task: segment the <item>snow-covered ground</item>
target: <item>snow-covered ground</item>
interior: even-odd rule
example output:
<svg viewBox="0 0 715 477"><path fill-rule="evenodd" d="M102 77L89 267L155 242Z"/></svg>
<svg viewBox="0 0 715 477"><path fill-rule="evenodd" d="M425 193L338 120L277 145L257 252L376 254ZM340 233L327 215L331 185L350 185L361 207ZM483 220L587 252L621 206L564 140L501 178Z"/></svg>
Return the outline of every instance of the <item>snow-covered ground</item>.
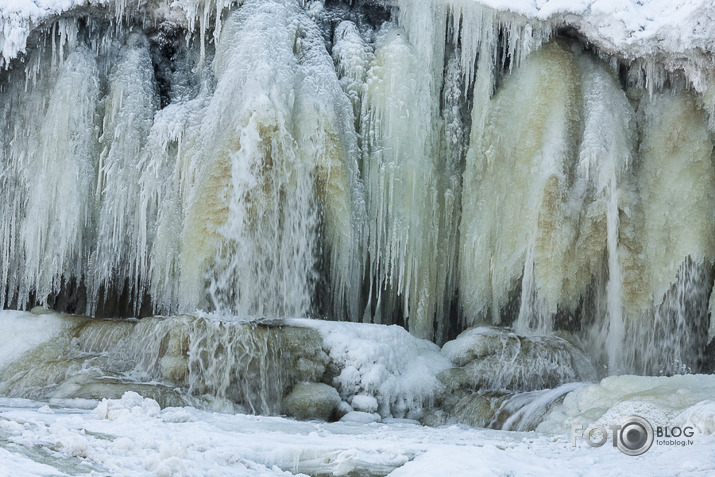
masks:
<svg viewBox="0 0 715 477"><path fill-rule="evenodd" d="M715 472L715 436L696 433L691 446L668 446L656 444L643 456L629 457L610 445L594 449L581 440L573 448L570 432L545 433L500 431L453 426L431 428L403 422L362 424L348 423L301 422L285 418L213 413L189 408L168 408L161 410L155 402L128 392L121 400L105 401L94 410L52 409L43 403L16 399L0 399L0 476L107 475L211 476L308 475L474 476L525 475L667 475L710 476Z"/></svg>

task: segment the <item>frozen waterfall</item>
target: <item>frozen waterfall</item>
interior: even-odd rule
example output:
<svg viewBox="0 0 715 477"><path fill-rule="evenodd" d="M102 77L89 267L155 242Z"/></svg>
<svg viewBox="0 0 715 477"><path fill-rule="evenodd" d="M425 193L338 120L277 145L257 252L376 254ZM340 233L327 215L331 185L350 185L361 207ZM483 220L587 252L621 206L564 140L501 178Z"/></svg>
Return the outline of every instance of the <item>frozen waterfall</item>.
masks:
<svg viewBox="0 0 715 477"><path fill-rule="evenodd" d="M275 0L156 2L106 1L91 8L58 9L0 34L4 68L0 73L0 306L20 310L39 306L97 317L132 317L204 312L230 320L278 320L295 317L401 325L415 336L443 344L472 326L510 326L522 337L569 335L585 352L600 374L671 374L701 370L714 327L710 319L715 260L715 196L713 66L697 53L687 65L664 47L627 50L594 35L588 15L567 25L565 18L488 8L472 1L321 1ZM245 406L269 410L276 407L258 392L235 398Z"/></svg>

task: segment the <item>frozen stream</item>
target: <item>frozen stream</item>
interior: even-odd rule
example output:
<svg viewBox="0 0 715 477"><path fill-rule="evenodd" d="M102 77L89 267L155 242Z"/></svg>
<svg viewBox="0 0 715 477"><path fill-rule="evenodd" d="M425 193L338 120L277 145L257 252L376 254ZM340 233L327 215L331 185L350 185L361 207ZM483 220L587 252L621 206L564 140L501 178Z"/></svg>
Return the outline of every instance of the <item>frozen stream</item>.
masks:
<svg viewBox="0 0 715 477"><path fill-rule="evenodd" d="M122 401L111 401L109 418L101 418L96 411L61 408L52 409L43 403L14 399L0 400L0 459L3 463L0 475L16 476L93 475L227 476L310 475L380 475L403 476L466 475L481 476L524 475L666 475L710 476L715 472L714 435L698 435L690 447L655 446L641 457L629 457L612 447L592 448L582 442L572 448L568 433L509 432L453 426L433 428L401 423L373 424L301 422L285 418L214 413L190 408L168 408L161 410L151 401L127 395Z"/></svg>

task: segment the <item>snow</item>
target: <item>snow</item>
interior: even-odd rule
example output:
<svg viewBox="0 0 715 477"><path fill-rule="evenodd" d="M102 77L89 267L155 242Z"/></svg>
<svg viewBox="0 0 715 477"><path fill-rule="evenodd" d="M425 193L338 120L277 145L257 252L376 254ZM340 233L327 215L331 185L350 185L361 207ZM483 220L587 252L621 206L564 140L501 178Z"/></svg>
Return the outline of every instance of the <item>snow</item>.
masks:
<svg viewBox="0 0 715 477"><path fill-rule="evenodd" d="M481 0L477 2L501 11L511 11L528 17L548 21L564 19L570 24L569 14L581 17L573 22L587 37L603 46L615 50L631 52L631 57L647 54L655 49L670 52L684 52L694 48L711 50L715 40L706 19L715 18L715 5L706 0L567 0L527 0L514 2L510 0Z"/></svg>
<svg viewBox="0 0 715 477"><path fill-rule="evenodd" d="M55 408L53 413L41 412L44 404L12 399L0 399L0 475L141 475L267 476L304 474L345 475L352 473L400 476L461 475L549 475L558 467L560 475L666 475L711 475L715 468L715 454L709 451L715 443L715 435L695 434L692 447L655 445L642 457L629 457L609 445L595 449L582 442L572 448L570 430L552 434L498 431L454 426L430 428L407 423L371 423L339 422L335 423L301 422L284 418L219 414L188 408L167 408L155 413L156 402L127 393L121 400L106 401L115 409L126 410L121 419L103 419L94 411Z"/></svg>

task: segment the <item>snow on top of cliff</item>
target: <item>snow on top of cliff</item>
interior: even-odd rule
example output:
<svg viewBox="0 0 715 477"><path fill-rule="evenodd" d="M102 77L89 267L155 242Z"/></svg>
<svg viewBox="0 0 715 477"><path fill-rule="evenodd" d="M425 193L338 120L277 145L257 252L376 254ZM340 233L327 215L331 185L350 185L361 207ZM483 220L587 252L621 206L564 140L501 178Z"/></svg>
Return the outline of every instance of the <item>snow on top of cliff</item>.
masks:
<svg viewBox="0 0 715 477"><path fill-rule="evenodd" d="M444 2L464 8L474 3L495 9L507 16L513 14L550 23L555 26L573 26L590 41L606 52L630 59L648 56L673 56L699 53L709 57L715 49L715 3L710 0L431 0ZM79 7L88 6L114 6L118 12L128 7L151 8L156 16L176 15L180 11L187 19L196 18L199 11L215 11L232 4L235 0L158 0L150 3L145 0L1 0L0 5L0 64L8 61L24 50L29 33L44 20ZM388 3L401 5L401 1L383 0ZM417 4L412 8L422 8Z"/></svg>
<svg viewBox="0 0 715 477"><path fill-rule="evenodd" d="M106 5L108 0L1 0L0 5L0 65L8 62L19 53L24 51L27 39L32 29L46 18L57 15L77 7L89 5Z"/></svg>
<svg viewBox="0 0 715 477"><path fill-rule="evenodd" d="M683 53L696 48L712 51L715 46L715 3L709 0L521 0L477 0L477 3L502 11L510 11L531 18L576 26L589 39L603 48L620 52L631 58L660 52L669 53Z"/></svg>

